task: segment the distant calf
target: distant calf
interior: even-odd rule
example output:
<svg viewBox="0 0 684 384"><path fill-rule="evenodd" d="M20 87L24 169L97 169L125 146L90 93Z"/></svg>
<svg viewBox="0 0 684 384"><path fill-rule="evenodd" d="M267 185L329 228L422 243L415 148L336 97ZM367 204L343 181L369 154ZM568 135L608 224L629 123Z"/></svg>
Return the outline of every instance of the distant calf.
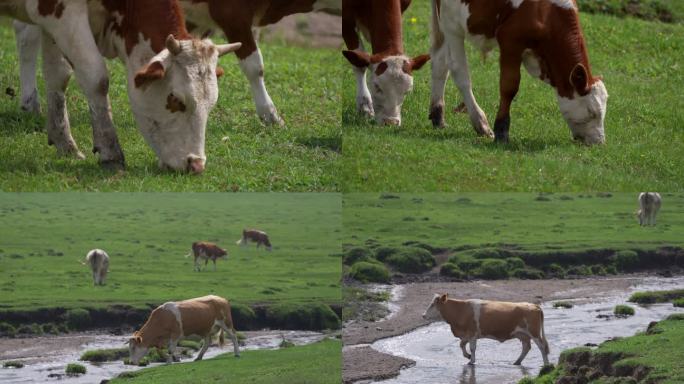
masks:
<svg viewBox="0 0 684 384"><path fill-rule="evenodd" d="M640 208L637 212L638 219L641 226L656 225L656 216L661 206L661 196L656 192L641 192L638 197Z"/></svg>
<svg viewBox="0 0 684 384"><path fill-rule="evenodd" d="M215 244L208 242L194 242L192 245L191 252L184 257L188 258L191 254L194 255L194 269L200 272L201 267L197 260L204 260L206 266L209 260L212 260L214 268L213 268L216 272L216 259L227 259L227 251L219 247Z"/></svg>
<svg viewBox="0 0 684 384"><path fill-rule="evenodd" d="M272 251L272 247L268 236L265 232L253 229L243 230L243 234L241 239L236 242L239 245L243 246L247 246L250 241L256 243L258 248L262 245L264 245L268 251Z"/></svg>
<svg viewBox="0 0 684 384"><path fill-rule="evenodd" d="M481 338L493 339L502 342L516 338L522 342L523 348L520 355L514 364L519 366L531 348L530 340L534 341L541 352L544 364L548 364L549 347L545 337L543 325L543 312L539 305L528 303L518 303L478 300L461 300L447 299L447 294L436 295L423 315L424 320L443 320L448 323L454 336L461 339L460 345L464 356L470 360L469 364L475 364L476 341ZM470 342L470 354L464 348Z"/></svg>
<svg viewBox="0 0 684 384"><path fill-rule="evenodd" d="M87 253L85 260L81 263L84 265L88 264L91 270L92 270L94 285L104 285L109 265L109 257L106 252L100 249L93 249Z"/></svg>

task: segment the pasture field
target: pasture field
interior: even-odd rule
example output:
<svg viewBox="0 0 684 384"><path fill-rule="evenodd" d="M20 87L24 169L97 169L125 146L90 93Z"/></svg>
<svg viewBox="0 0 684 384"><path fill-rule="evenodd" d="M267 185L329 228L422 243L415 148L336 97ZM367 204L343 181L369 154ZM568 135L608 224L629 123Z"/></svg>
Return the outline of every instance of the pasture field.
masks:
<svg viewBox="0 0 684 384"><path fill-rule="evenodd" d="M640 227L634 214L638 207L636 193L592 194L561 193L540 195L528 193L470 193L456 194L440 193L383 195L378 193L344 194L343 226L344 230L344 243L348 245L363 245L369 239L382 245L398 246L407 241L416 241L440 248L516 246L524 251L580 251L599 248L622 249L649 249L665 245L682 246L684 242L681 234L684 229L684 194L663 194L663 202L656 227Z"/></svg>
<svg viewBox="0 0 684 384"><path fill-rule="evenodd" d="M428 119L430 96L430 65L414 73L414 91L407 96L403 108L401 127L381 127L357 117L355 106L355 80L349 64L343 72L343 104L344 156L342 160L342 183L344 192L368 192L381 190L414 192L459 191L589 191L682 190L684 178L684 98L680 90L684 87L684 72L681 67L681 53L684 48L684 26L602 15L580 14L594 74L603 76L610 96L606 121L607 145L590 148L573 142L568 128L559 111L554 89L523 72L521 87L511 111L511 144L498 146L491 140L477 137L467 116L452 111L462 100L453 82L449 80L446 97L446 129L434 129ZM466 44L475 96L488 117L492 127L498 104L498 51L494 51L486 61L470 44ZM429 52L430 0L412 2L403 19L405 51L411 57ZM668 2L676 12L682 11L680 1Z"/></svg>
<svg viewBox="0 0 684 384"><path fill-rule="evenodd" d="M287 127L269 127L262 125L256 114L249 85L232 54L221 59L220 66L225 69L225 75L219 79L219 101L209 118L206 139L207 169L201 176L196 177L159 170L155 156L138 131L128 104L125 70L119 60L108 61L113 118L126 159L126 172L114 173L100 169L92 152L92 131L86 102L73 77L67 97L72 133L81 150L87 157L86 161L58 158L53 147L48 147L43 117L35 117L21 111L19 105L19 72L13 32L9 20L4 18L0 20L0 142L0 191L67 191L76 190L99 191L337 191L340 187L336 177L341 144L340 117L340 90L343 68L339 53L333 49L308 49L277 42L261 44L267 87ZM39 80L42 110L47 111L42 76ZM6 94L6 89L14 90L17 96L13 98Z"/></svg>
<svg viewBox="0 0 684 384"><path fill-rule="evenodd" d="M234 358L232 354L227 354L198 362L169 365L146 369L135 372L124 378L116 378L110 382L113 384L136 383L161 384L197 382L208 383L234 383L269 384L273 383L284 384L339 384L341 375L341 341L330 339L325 341L305 346L263 351L243 351L239 359Z"/></svg>
<svg viewBox="0 0 684 384"><path fill-rule="evenodd" d="M31 310L39 308L103 308L117 303L141 308L169 301L214 294L226 297L234 303L249 304L339 303L341 266L339 254L341 213L340 195L331 193L303 194L250 194L98 193L16 194L0 193L0 311ZM200 272L193 271L193 257L185 258L193 241L212 241L228 250L229 260L218 260L216 272L210 266ZM110 270L105 286L94 287L89 268L80 264L88 250L103 248L110 255ZM234 243L241 237L243 227L260 228L268 233L273 244L272 253L255 247L241 248Z"/></svg>

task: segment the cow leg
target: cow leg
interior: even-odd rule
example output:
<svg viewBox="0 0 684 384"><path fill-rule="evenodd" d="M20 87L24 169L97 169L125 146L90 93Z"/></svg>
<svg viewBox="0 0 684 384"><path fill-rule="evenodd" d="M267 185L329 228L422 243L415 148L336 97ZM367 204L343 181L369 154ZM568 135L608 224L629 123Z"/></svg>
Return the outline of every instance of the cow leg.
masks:
<svg viewBox="0 0 684 384"><path fill-rule="evenodd" d="M40 103L36 83L38 56L41 40L41 31L39 27L23 23L15 20L13 24L16 37L17 48L19 57L20 75L21 105L22 110L37 114L40 114Z"/></svg>
<svg viewBox="0 0 684 384"><path fill-rule="evenodd" d="M212 259L213 263L213 271L216 271L216 259Z"/></svg>
<svg viewBox="0 0 684 384"><path fill-rule="evenodd" d="M520 365L530 350L531 348L530 338L519 338L522 343L522 348L523 348L520 355L516 361L515 360L514 365Z"/></svg>
<svg viewBox="0 0 684 384"><path fill-rule="evenodd" d="M97 286L99 284L99 280L98 275L96 271L92 271L94 285Z"/></svg>
<svg viewBox="0 0 684 384"><path fill-rule="evenodd" d="M238 340L235 332L234 329L228 327L228 326L222 321L217 322L217 323L229 337L230 337L234 347L234 353L235 357L240 357Z"/></svg>
<svg viewBox="0 0 684 384"><path fill-rule="evenodd" d="M207 350L211 342L211 333L209 333L204 339L202 347L198 355L195 360L196 361L202 360L203 356Z"/></svg>
<svg viewBox="0 0 684 384"><path fill-rule="evenodd" d="M64 6L59 19L52 15L41 16L37 9L32 9L32 18L50 34L61 51L73 66L76 78L88 101L93 129L93 152L100 154L100 163L106 167L122 168L124 164L124 158L112 120L111 111L108 95L109 83L108 73L104 60L96 44L89 25L87 0L61 2Z"/></svg>
<svg viewBox="0 0 684 384"><path fill-rule="evenodd" d="M463 355L465 358L470 359L471 357L471 355L467 352L466 347L468 343L468 340L466 340L462 339L460 342L460 348L462 349Z"/></svg>
<svg viewBox="0 0 684 384"><path fill-rule="evenodd" d="M445 127L444 110L444 101L445 89L448 78L449 70L448 60L449 56L448 48L445 43L438 47L433 46L431 49L431 75L432 79L431 88L431 99L429 117L434 127Z"/></svg>
<svg viewBox="0 0 684 384"><path fill-rule="evenodd" d="M370 119L374 118L374 109L371 96L368 87L366 79L366 74L367 68L362 68L352 65L357 85L357 91L356 100L357 112L363 116Z"/></svg>
<svg viewBox="0 0 684 384"><path fill-rule="evenodd" d="M470 351L471 355L470 360L468 364L470 365L474 365L475 363L475 356L477 343L477 339L475 338L474 338L469 341L470 347Z"/></svg>
<svg viewBox="0 0 684 384"><path fill-rule="evenodd" d="M175 362L179 362L180 358L176 355L176 350L179 339L170 339L169 342L168 347L168 351L167 362L170 363Z"/></svg>
<svg viewBox="0 0 684 384"><path fill-rule="evenodd" d="M536 345L539 349L542 355L544 365L548 365L549 364L548 355L548 344L545 340L538 338L533 338L532 340L534 341Z"/></svg>
<svg viewBox="0 0 684 384"><path fill-rule="evenodd" d="M48 137L48 143L55 146L59 155L77 158L78 159L84 159L85 157L79 150L71 134L68 114L66 106L66 100L65 93L72 71L70 66L63 56L61 52L49 34L43 32L42 37L43 59L43 70L46 84L47 98L47 112L46 129Z"/></svg>
<svg viewBox="0 0 684 384"><path fill-rule="evenodd" d="M494 129L496 142L504 143L508 143L509 139L510 115L510 108L513 100L517 94L521 78L520 69L522 62L522 49L518 48L516 42L503 42L499 41L499 46L509 48L501 48L500 61L500 104L495 123ZM500 31L498 36L506 36L505 32Z"/></svg>
<svg viewBox="0 0 684 384"><path fill-rule="evenodd" d="M473 94L466 53L464 43L464 36L452 36L447 38L448 47L447 52L449 56L448 61L449 68L452 77L461 94L464 99L472 125L479 136L495 137L490 128L486 116L478 104ZM433 103L441 101L443 109L443 101L444 89L439 84L433 85L432 96ZM444 75L438 72L432 77L437 76L437 81L442 81L440 77ZM438 65L446 59L438 56L438 57ZM441 53L443 57L447 53ZM438 71L442 71L438 66Z"/></svg>

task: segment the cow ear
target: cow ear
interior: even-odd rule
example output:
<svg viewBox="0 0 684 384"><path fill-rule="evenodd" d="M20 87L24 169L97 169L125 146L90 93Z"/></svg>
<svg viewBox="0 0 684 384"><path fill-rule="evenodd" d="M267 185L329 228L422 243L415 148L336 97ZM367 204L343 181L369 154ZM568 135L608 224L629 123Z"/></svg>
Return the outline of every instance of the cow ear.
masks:
<svg viewBox="0 0 684 384"><path fill-rule="evenodd" d="M141 344L142 342L142 337L140 336L136 336L135 339L136 343Z"/></svg>
<svg viewBox="0 0 684 384"><path fill-rule="evenodd" d="M442 303L446 302L447 298L447 294L443 294L442 296L441 294L440 300Z"/></svg>
<svg viewBox="0 0 684 384"><path fill-rule="evenodd" d="M352 50L346 50L342 52L345 57L351 64L359 68L365 68L370 65L371 59L368 53L362 51Z"/></svg>
<svg viewBox="0 0 684 384"><path fill-rule="evenodd" d="M134 80L136 88L140 88L145 86L156 80L162 79L165 75L165 69L160 61L154 61L147 65L140 70L135 76Z"/></svg>
<svg viewBox="0 0 684 384"><path fill-rule="evenodd" d="M583 64L579 63L573 68L569 79L570 83L577 92L581 95L585 95L589 85L588 72L586 68Z"/></svg>
<svg viewBox="0 0 684 384"><path fill-rule="evenodd" d="M418 70L422 68L430 59L430 55L421 55L411 59L410 64L411 70Z"/></svg>
<svg viewBox="0 0 684 384"><path fill-rule="evenodd" d="M217 78L218 78L222 77L225 73L224 69L219 66L217 66L216 69L216 74Z"/></svg>

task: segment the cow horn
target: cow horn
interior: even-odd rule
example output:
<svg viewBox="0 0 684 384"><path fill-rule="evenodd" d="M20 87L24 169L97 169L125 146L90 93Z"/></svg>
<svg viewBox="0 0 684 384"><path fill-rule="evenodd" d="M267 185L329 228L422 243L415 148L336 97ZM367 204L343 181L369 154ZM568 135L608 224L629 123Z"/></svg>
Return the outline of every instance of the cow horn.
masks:
<svg viewBox="0 0 684 384"><path fill-rule="evenodd" d="M172 54L177 55L181 53L182 52L182 48L180 43L171 33L167 38L165 43L166 47Z"/></svg>
<svg viewBox="0 0 684 384"><path fill-rule="evenodd" d="M218 56L220 57L227 54L235 51L241 48L242 44L242 43L237 42L239 43L237 43L218 45L216 47L218 51Z"/></svg>

